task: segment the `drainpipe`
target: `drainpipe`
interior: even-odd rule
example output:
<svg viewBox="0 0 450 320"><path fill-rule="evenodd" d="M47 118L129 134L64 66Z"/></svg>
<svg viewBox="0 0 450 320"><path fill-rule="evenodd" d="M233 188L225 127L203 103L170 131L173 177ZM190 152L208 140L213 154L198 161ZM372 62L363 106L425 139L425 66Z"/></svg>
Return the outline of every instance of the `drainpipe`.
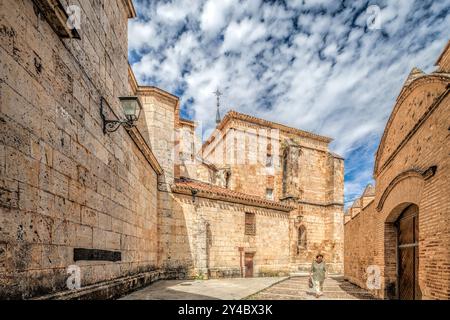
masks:
<svg viewBox="0 0 450 320"><path fill-rule="evenodd" d="M244 249L243 247L239 247L238 249L240 254L240 269L242 279L244 277L243 266L243 253Z"/></svg>

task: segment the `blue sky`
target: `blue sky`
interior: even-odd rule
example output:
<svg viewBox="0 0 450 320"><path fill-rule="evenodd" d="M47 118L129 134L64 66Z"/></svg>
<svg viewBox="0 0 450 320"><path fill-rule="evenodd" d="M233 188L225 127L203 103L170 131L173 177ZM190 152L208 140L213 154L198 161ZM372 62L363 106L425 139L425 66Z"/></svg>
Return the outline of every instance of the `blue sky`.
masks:
<svg viewBox="0 0 450 320"><path fill-rule="evenodd" d="M215 98L212 93L218 86L223 92L221 114L232 109L335 138L330 149L346 157L345 194L347 204L361 193L367 183L372 182L374 156L385 125L402 85L412 68L416 66L427 72L433 72L435 61L449 39L450 21L450 0L431 1L427 0L355 1L318 0L260 1L219 0L215 1L187 0L160 1L134 0L139 18L129 21L129 56L131 64L140 84L154 85L173 93L181 98L182 116L202 122L203 127L213 129L215 117Z"/></svg>

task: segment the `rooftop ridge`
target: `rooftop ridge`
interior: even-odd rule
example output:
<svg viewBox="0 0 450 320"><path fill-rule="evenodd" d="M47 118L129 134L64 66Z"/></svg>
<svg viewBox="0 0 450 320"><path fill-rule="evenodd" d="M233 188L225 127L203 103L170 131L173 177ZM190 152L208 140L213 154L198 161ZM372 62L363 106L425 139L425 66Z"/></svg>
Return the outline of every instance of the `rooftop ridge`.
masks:
<svg viewBox="0 0 450 320"><path fill-rule="evenodd" d="M299 134L310 138L329 143L334 140L328 137L304 130L289 126L276 122L260 118L233 110L229 110L225 116L226 117L228 116L234 119L238 119L255 123L263 124L268 126L275 127L280 130L295 133L299 133Z"/></svg>
<svg viewBox="0 0 450 320"><path fill-rule="evenodd" d="M261 207L266 208L266 207L287 212L291 211L295 208L281 202L272 200L265 199L261 197L240 192L225 188L201 181L184 177L174 179L176 181L172 187L172 192L176 193L189 194L193 191L196 191L196 194L207 198L211 198L225 201L238 203Z"/></svg>

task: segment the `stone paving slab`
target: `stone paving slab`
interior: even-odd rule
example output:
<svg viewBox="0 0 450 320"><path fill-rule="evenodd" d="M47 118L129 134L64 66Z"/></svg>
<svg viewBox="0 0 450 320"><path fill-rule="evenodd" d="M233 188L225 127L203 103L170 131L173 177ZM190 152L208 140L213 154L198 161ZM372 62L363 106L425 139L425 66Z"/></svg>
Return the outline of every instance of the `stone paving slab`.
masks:
<svg viewBox="0 0 450 320"><path fill-rule="evenodd" d="M308 277L291 277L290 279L280 282L249 297L250 300L369 300L374 299L368 292L346 281L344 281L342 277L330 277L325 280L324 285L324 295L318 298L316 298L312 290L308 286Z"/></svg>
<svg viewBox="0 0 450 320"><path fill-rule="evenodd" d="M270 277L262 278L240 278L222 279L200 280L167 280L159 281L151 285L123 297L121 300L209 300L213 299L226 300L237 300L245 298L282 281L288 279L287 277Z"/></svg>

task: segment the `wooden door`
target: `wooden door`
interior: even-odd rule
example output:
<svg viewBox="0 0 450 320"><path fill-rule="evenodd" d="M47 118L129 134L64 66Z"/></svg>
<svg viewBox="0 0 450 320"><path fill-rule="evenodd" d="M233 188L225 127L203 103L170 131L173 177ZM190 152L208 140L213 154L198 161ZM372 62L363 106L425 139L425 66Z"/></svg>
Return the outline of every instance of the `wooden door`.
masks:
<svg viewBox="0 0 450 320"><path fill-rule="evenodd" d="M245 277L253 277L253 260L254 254L252 253L246 253L245 256Z"/></svg>
<svg viewBox="0 0 450 320"><path fill-rule="evenodd" d="M418 207L414 205L411 205L403 212L397 221L398 235L398 277L399 299L402 300L416 300L421 299L421 292L418 283L418 266L419 262L418 257L418 235L419 231L418 226Z"/></svg>

